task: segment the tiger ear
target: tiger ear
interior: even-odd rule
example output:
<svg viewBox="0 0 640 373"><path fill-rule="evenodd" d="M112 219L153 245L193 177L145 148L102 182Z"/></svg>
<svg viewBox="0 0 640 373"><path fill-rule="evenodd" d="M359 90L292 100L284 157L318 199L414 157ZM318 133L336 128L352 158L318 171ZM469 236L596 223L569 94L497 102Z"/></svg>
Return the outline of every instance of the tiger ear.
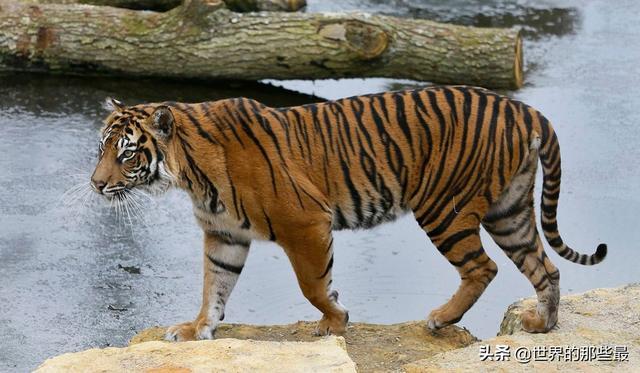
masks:
<svg viewBox="0 0 640 373"><path fill-rule="evenodd" d="M104 103L104 105L105 109L112 112L115 111L121 112L122 111L126 108L126 105L120 101L116 99L109 97L107 97Z"/></svg>
<svg viewBox="0 0 640 373"><path fill-rule="evenodd" d="M162 105L156 108L153 112L150 117L150 126L156 133L159 137L164 138L169 137L172 132L175 120L173 114L168 106Z"/></svg>

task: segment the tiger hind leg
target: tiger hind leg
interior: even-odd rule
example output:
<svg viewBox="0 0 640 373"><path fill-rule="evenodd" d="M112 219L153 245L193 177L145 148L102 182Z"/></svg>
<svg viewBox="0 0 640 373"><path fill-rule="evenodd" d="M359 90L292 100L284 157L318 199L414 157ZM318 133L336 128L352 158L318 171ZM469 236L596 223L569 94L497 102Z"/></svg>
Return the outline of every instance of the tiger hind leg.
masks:
<svg viewBox="0 0 640 373"><path fill-rule="evenodd" d="M533 213L529 211L533 206L529 206L518 213L511 215L509 219L502 219L497 222L483 224L494 240L529 280L535 289L538 299L537 309L525 312L522 316L522 327L529 332L548 332L557 322L557 318L559 298L559 271L551 262L544 251L543 246L536 229Z"/></svg>
<svg viewBox="0 0 640 373"><path fill-rule="evenodd" d="M479 223L473 215L467 215L466 222L454 221L444 233L435 235L436 228L423 227L437 248L457 270L461 278L461 283L452 297L443 305L433 310L429 315L427 321L427 326L433 330L458 322L477 300L496 275L498 271L497 265L487 255L483 249L479 234Z"/></svg>
<svg viewBox="0 0 640 373"><path fill-rule="evenodd" d="M559 271L550 261L545 252L536 227L535 216L533 205L533 192L538 156L536 140L533 140L527 160L522 166L507 188L492 206L483 220L482 224L494 240L529 280L537 293L538 301L537 309L525 312L522 316L522 327L529 332L545 332L551 329L557 322L557 317L559 298Z"/></svg>

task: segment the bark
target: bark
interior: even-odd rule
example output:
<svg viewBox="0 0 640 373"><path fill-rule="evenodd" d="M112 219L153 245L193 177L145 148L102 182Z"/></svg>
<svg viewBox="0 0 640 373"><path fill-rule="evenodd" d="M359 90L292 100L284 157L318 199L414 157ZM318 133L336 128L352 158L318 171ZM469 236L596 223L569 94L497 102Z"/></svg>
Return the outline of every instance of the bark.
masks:
<svg viewBox="0 0 640 373"><path fill-rule="evenodd" d="M476 28L361 13L340 14L272 13L237 13L230 11L221 0L185 0L181 6L165 13L144 12L108 7L81 5L28 4L9 0L0 0L0 70L41 70L65 73L99 73L190 78L241 79L309 79L355 77L392 77L446 83L478 85L493 88L519 88L522 84L522 51L519 31L511 29Z"/></svg>
<svg viewBox="0 0 640 373"><path fill-rule="evenodd" d="M34 4L86 4L104 6L108 6L138 10L143 10L166 11L175 8L181 4L182 0L27 0L25 1ZM297 11L306 6L306 0L224 0L225 5L230 9L237 12L268 11Z"/></svg>
<svg viewBox="0 0 640 373"><path fill-rule="evenodd" d="M224 0L227 7L232 10L238 12L265 11L297 11L306 6L306 0Z"/></svg>

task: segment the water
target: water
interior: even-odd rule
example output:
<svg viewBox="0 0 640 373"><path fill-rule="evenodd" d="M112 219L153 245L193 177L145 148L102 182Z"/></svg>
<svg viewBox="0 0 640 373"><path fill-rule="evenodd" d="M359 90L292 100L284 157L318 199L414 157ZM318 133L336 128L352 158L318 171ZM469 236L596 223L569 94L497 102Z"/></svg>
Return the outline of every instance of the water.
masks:
<svg viewBox="0 0 640 373"><path fill-rule="evenodd" d="M414 82L379 79L308 82L290 81L272 83L307 94L300 94L264 85L141 80L54 77L12 74L0 76L0 323L4 337L0 342L0 371L32 369L49 356L95 347L122 346L138 330L155 325L167 325L193 318L199 309L201 285L201 234L191 214L189 198L175 190L148 204L145 225L132 227L116 220L115 213L102 203L90 202L85 209L60 204L62 193L91 172L97 151L98 131L105 113L99 105L106 95L117 97L128 103L169 99L192 101L244 95L272 105L294 105L329 98L420 85ZM563 185L559 210L560 230L568 243L584 252L591 252L600 241L609 243L608 260L593 268L572 264L549 252L551 258L561 271L561 290L565 293L640 281L636 257L640 233L636 212L640 210L640 148L635 144L640 136L640 83L640 28L634 16L640 9L635 1L462 1L448 2L407 0L403 1L357 0L344 2L310 1L309 11L355 9L421 17L475 25L523 25L526 30L526 87L510 94L538 108L555 124L563 154ZM430 310L445 302L458 286L458 272L440 255L409 216L369 231L336 233L334 282L354 321L389 323L424 318ZM264 324L289 323L301 319L316 320L320 314L302 297L284 252L272 243L254 243L248 262L228 305L226 321ZM488 253L501 270L480 300L459 323L480 338L495 334L506 307L518 298L533 295L533 287L486 235L482 236Z"/></svg>

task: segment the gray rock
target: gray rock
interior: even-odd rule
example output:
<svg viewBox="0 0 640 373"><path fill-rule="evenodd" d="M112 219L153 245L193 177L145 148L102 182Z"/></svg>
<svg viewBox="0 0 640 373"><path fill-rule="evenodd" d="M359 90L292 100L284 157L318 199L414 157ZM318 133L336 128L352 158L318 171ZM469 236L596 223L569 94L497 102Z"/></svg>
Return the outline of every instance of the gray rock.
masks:
<svg viewBox="0 0 640 373"><path fill-rule="evenodd" d="M596 289L580 294L561 297L559 312L559 321L557 327L545 334L530 334L521 330L520 315L524 310L534 308L536 304L535 298L524 299L510 306L506 313L497 337L475 343L467 347L442 353L426 359L407 364L403 368L408 372L436 372L447 370L464 372L505 371L503 372L526 371L560 372L565 371L596 372L640 372L640 284L632 284L620 288L608 289ZM508 361L495 361L495 353L492 360L482 361L480 356L483 346L489 346L494 354L498 345L508 346L510 353ZM530 360L527 364L517 360ZM555 361L548 361L553 354ZM538 349L537 360L534 349ZM516 358L516 350L521 356ZM602 361L611 358L615 361ZM582 357L586 361L578 361Z"/></svg>

